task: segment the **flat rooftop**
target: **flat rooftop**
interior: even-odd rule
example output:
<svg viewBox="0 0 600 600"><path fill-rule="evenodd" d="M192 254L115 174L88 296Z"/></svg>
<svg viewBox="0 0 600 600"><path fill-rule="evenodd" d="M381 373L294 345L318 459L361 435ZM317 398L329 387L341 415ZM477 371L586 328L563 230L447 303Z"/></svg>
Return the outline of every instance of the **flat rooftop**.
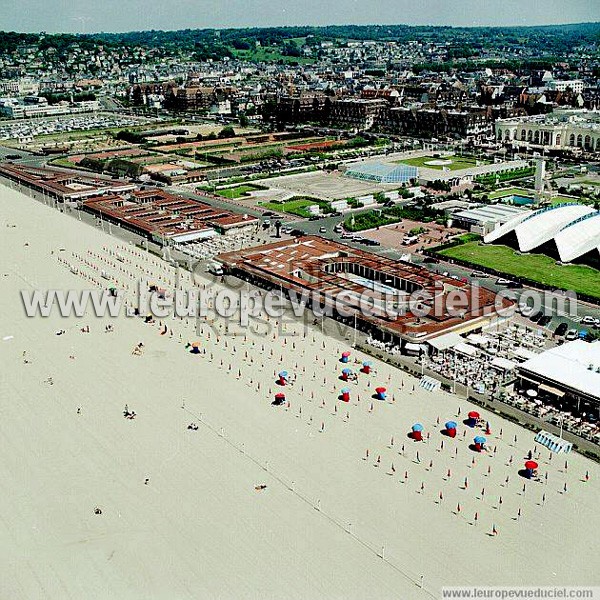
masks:
<svg viewBox="0 0 600 600"><path fill-rule="evenodd" d="M571 389L589 396L600 402L600 340L591 343L581 340L575 340L539 354L520 365L519 370L525 374L531 374L549 381L556 385Z"/></svg>
<svg viewBox="0 0 600 600"><path fill-rule="evenodd" d="M251 216L236 214L226 210L218 209L206 203L185 198L157 189L133 191L129 196L113 195L95 197L84 201L84 207L92 213L114 221L145 234L172 237L197 233L199 237L216 229L227 230L233 228L257 223L258 219Z"/></svg>
<svg viewBox="0 0 600 600"><path fill-rule="evenodd" d="M123 180L113 180L76 173L57 170L44 167L35 167L19 164L6 163L0 165L0 175L6 177L38 191L63 200L76 200L105 193L119 193L135 190L135 185Z"/></svg>
<svg viewBox="0 0 600 600"><path fill-rule="evenodd" d="M394 260L315 236L307 236L299 239L282 241L255 248L222 254L218 258L232 273L252 278L301 293L305 292L322 294L327 302L342 298L346 309L372 325L394 335L414 340L431 338L453 328L463 331L493 314L495 296L492 291L436 274L420 267ZM411 294L418 294L420 307L430 308L426 317L413 314L407 301ZM386 295L394 295L394 300L404 311L391 314L383 308ZM463 290L467 305L460 306L453 300L451 292ZM367 298L374 302L367 315L359 303L359 298Z"/></svg>

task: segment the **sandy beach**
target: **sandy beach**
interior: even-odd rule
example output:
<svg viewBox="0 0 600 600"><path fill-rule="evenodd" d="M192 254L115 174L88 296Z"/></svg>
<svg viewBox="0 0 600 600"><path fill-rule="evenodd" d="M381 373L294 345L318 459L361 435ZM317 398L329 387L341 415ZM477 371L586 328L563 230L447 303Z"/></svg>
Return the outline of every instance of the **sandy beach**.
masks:
<svg viewBox="0 0 600 600"><path fill-rule="evenodd" d="M195 320L170 318L150 325L139 318L96 319L91 313L83 317L26 318L19 291L23 289L89 289L110 284L99 275L103 269L126 294L140 277L168 288L175 285L175 271L161 260L6 187L0 185L0 225L2 244L0 314L1 414L0 506L1 598L20 599L376 598L437 598L443 585L600 585L597 499L600 491L599 466L577 454L553 455L538 446L540 481L526 480L518 474L534 444L533 433L477 408L491 427L486 452L476 453L469 446L482 430L465 427L462 422L474 405L445 392L427 393L411 376L373 359L375 373L359 375L358 384L350 383L351 402L340 402L341 352L352 349L341 342L291 323L283 329L270 322L235 338L205 324L197 336ZM283 368L296 377L294 384L281 389L275 377ZM458 436L452 440L440 432L448 419L459 422ZM415 442L406 436L416 422L424 425L424 442ZM356 372L367 357L352 350L349 366ZM177 281L182 288L193 286L192 276L184 272ZM379 385L388 389L386 401L371 398ZM285 391L286 404L271 406L275 393ZM186 343L199 341L201 353L191 354ZM137 414L135 419L124 418L124 405ZM137 356L131 350L142 341L144 350Z"/></svg>

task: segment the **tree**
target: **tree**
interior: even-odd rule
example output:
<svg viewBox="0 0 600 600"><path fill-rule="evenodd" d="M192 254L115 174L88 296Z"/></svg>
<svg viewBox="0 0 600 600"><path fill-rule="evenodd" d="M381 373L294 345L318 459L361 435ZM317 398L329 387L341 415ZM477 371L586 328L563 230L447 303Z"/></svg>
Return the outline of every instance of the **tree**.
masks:
<svg viewBox="0 0 600 600"><path fill-rule="evenodd" d="M218 137L223 139L224 138L231 138L236 136L235 129L231 126L226 126L219 132Z"/></svg>

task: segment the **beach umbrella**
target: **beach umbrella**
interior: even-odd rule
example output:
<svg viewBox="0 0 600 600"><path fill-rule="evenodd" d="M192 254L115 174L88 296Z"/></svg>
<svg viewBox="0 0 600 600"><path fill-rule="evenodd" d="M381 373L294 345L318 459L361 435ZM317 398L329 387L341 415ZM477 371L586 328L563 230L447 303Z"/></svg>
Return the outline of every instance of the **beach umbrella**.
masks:
<svg viewBox="0 0 600 600"><path fill-rule="evenodd" d="M468 418L467 423L469 427L475 427L475 426L480 415L477 411L470 411L468 414Z"/></svg>
<svg viewBox="0 0 600 600"><path fill-rule="evenodd" d="M410 435L414 441L422 441L422 437L423 425L419 423L417 423L412 426L412 430Z"/></svg>
<svg viewBox="0 0 600 600"><path fill-rule="evenodd" d="M351 401L350 400L350 389L348 388L343 388L341 391L341 393L342 401L347 402Z"/></svg>
<svg viewBox="0 0 600 600"><path fill-rule="evenodd" d="M529 460L525 462L525 468L529 470L534 470L538 468L538 463L532 460Z"/></svg>
<svg viewBox="0 0 600 600"><path fill-rule="evenodd" d="M457 423L454 421L449 421L445 423L445 427L446 433L449 437L453 438L456 437L456 433Z"/></svg>
<svg viewBox="0 0 600 600"><path fill-rule="evenodd" d="M342 371L342 373L348 375L352 374L352 369L348 368L344 368Z"/></svg>
<svg viewBox="0 0 600 600"><path fill-rule="evenodd" d="M412 426L412 430L410 433L410 437L416 442L420 442L423 438L423 425L420 424L422 423L416 423Z"/></svg>
<svg viewBox="0 0 600 600"><path fill-rule="evenodd" d="M385 400L386 396L386 388L380 386L375 389L376 394L378 399L381 400Z"/></svg>
<svg viewBox="0 0 600 600"><path fill-rule="evenodd" d="M486 441L486 438L482 436L476 436L474 439L475 449L477 452L481 452Z"/></svg>
<svg viewBox="0 0 600 600"><path fill-rule="evenodd" d="M348 351L346 351L342 353L341 358L341 362L346 363L349 361L349 357L351 353Z"/></svg>
<svg viewBox="0 0 600 600"><path fill-rule="evenodd" d="M288 372L286 371L281 371L278 376L279 376L279 385L284 386L286 385L287 378L288 376Z"/></svg>

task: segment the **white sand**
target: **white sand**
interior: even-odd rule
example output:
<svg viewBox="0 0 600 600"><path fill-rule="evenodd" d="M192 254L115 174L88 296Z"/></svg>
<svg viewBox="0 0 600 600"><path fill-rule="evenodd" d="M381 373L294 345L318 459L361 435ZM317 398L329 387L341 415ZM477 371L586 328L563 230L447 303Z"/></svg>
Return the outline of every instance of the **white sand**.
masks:
<svg viewBox="0 0 600 600"><path fill-rule="evenodd" d="M318 333L284 339L271 333L235 339L203 334L207 355L189 355L182 343L196 339L192 323L174 322L174 338L159 335L159 328L125 316L114 321L115 333L104 333L105 319L52 317L26 319L18 290L36 284L43 288L83 288L91 285L58 262L57 253L81 266L70 254L93 251L96 267L110 269L108 251L124 244L7 188L0 187L0 228L2 243L0 314L1 414L0 502L1 598L115 599L252 598L436 598L442 585L600 584L597 503L600 473L597 465L576 454L568 455L568 472L564 472L565 458L542 452L539 472L548 474L548 483L526 482L516 474L533 442L532 433L480 411L491 420L490 454L477 456L466 447L478 430L452 441L439 433L447 419L462 420L473 406L446 393L409 392L416 380L376 361L377 375L361 376L349 406L336 400L341 387L339 353L345 346ZM273 372L284 368L292 372L297 361L298 382L285 390L291 408L270 406L275 391ZM142 265L155 280L172 276L154 260L125 255L134 262L119 265L133 274ZM414 443L405 436L417 420L431 436L428 443ZM369 398L378 384L389 387L388 403ZM136 358L130 351L139 340L145 344L145 354ZM138 413L136 420L123 419L124 404ZM199 431L186 430L191 420L199 423ZM255 492L254 485L265 483L268 489ZM90 335L78 330L88 323ZM23 363L23 350L32 364ZM499 535L489 535L494 524Z"/></svg>

